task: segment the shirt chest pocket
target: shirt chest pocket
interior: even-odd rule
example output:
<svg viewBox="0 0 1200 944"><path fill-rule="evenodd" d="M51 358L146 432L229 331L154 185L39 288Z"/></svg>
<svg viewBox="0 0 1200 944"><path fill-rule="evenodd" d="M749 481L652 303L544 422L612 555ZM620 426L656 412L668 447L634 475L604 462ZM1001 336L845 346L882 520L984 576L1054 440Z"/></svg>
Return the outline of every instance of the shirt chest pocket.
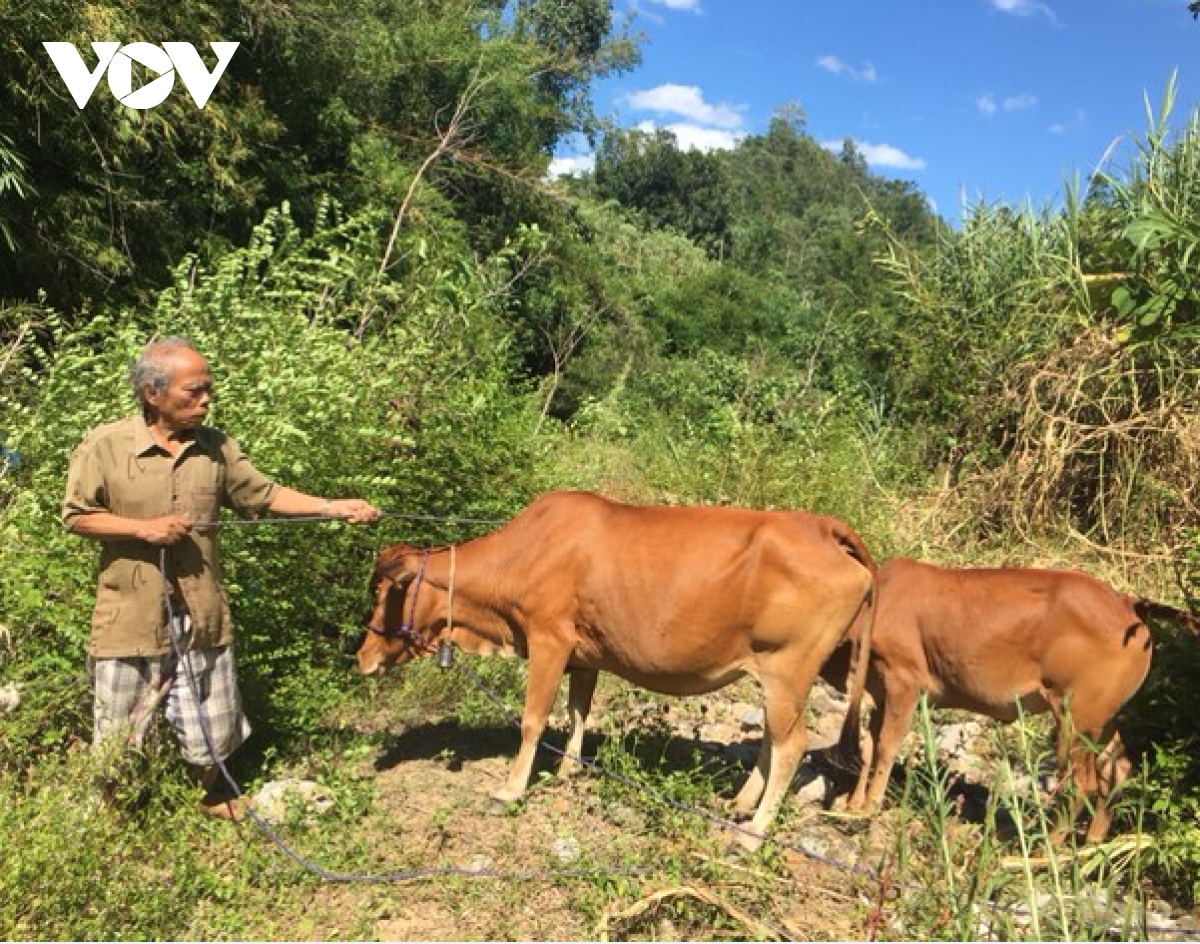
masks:
<svg viewBox="0 0 1200 944"><path fill-rule="evenodd" d="M214 522L218 519L220 507L218 488L214 485L196 485L180 490L173 503L176 513L189 515L194 523Z"/></svg>
<svg viewBox="0 0 1200 944"><path fill-rule="evenodd" d="M179 464L173 476L172 489L172 507L175 513L188 515L196 523L216 521L218 517L223 490L221 486L222 468L220 464L211 461L207 456L192 454Z"/></svg>

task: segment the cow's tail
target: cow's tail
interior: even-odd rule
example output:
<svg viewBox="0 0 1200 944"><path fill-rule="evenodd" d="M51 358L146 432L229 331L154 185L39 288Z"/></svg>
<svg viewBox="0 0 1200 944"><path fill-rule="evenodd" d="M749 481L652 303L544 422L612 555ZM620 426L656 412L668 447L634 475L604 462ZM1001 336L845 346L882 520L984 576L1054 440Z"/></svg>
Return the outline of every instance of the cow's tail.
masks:
<svg viewBox="0 0 1200 944"><path fill-rule="evenodd" d="M1137 616L1144 622L1154 619L1163 619L1174 623L1186 629L1200 640L1200 619L1194 614L1163 603L1138 597L1131 597L1130 601Z"/></svg>
<svg viewBox="0 0 1200 944"><path fill-rule="evenodd" d="M838 765L848 773L858 773L863 762L861 723L863 697L866 689L872 639L877 609L876 602L877 594L874 584L865 598L851 630L851 647L850 666L847 679L847 708L837 747Z"/></svg>
<svg viewBox="0 0 1200 944"><path fill-rule="evenodd" d="M871 573L871 585L848 632L851 643L850 665L847 677L847 689L848 705L837 747L838 765L848 772L857 772L863 762L861 743L861 725L862 701L866 688L872 640L875 623L877 591L877 566L869 550L859 535L846 525L835 529L835 536L850 555Z"/></svg>
<svg viewBox="0 0 1200 944"><path fill-rule="evenodd" d="M846 524L835 519L830 519L832 523L832 535L848 554L869 570L873 577L878 568L869 549L859 534Z"/></svg>

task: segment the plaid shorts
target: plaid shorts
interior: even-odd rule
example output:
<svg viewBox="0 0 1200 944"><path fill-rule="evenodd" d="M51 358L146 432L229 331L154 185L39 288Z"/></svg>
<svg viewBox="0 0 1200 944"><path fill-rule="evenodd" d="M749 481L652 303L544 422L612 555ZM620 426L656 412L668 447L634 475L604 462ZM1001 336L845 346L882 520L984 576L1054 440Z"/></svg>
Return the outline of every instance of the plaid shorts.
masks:
<svg viewBox="0 0 1200 944"><path fill-rule="evenodd" d="M94 696L94 747L98 754L123 751L126 746L140 748L160 702L165 702L165 715L179 743L182 756L189 764L207 766L224 759L246 740L251 729L243 711L237 683L234 654L231 646L196 651L188 650L190 618L185 614L176 618L176 633L184 651L181 663L173 651L165 656L124 658L88 658Z"/></svg>

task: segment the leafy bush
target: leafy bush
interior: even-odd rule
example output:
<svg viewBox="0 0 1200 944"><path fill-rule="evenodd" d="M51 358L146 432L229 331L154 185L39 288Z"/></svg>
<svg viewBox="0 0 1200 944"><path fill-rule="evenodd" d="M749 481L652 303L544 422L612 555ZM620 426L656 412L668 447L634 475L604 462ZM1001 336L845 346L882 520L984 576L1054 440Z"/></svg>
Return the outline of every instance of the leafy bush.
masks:
<svg viewBox="0 0 1200 944"><path fill-rule="evenodd" d="M287 485L320 495L362 495L390 513L507 516L534 488L530 470L534 413L504 381L502 345L488 357L463 339L474 330L469 318L498 274L485 267L462 283L456 320L436 305L407 310L395 286L373 273L377 237L370 218L343 219L329 206L311 235L301 233L284 208L267 215L246 249L225 254L211 270L187 259L151 313L101 314L77 329L56 322L48 345L26 350L22 379L3 400L7 444L21 455L0 525L13 539L0 547L0 592L14 653L3 675L30 680L52 673L78 673L89 622L95 547L60 532L57 519L68 455L86 428L134 410L133 400L119 396L127 366L151 333L185 335L210 359L216 383L213 421L240 441L258 468ZM228 589L239 630L247 705L270 739L272 728L298 741L318 731L321 716L349 690L347 668L337 637L362 623L373 553L397 528L390 520L373 529L314 523L226 527L222 540ZM347 334L367 306L395 309L380 333ZM51 717L70 719L80 688L50 685L64 700ZM409 540L433 529L404 523ZM421 283L414 280L408 297L424 298ZM445 338L448 323L461 338Z"/></svg>
<svg viewBox="0 0 1200 944"><path fill-rule="evenodd" d="M93 792L86 754L43 760L35 780L19 785L0 771L0 829L8 839L0 849L0 933L11 939L99 940L120 937L167 940L186 938L188 914L200 899L227 894L230 882L184 840L196 826L183 815L169 816L161 809L123 812L103 807ZM126 817L154 817L161 829L132 830ZM171 837L169 868L161 858L164 834ZM160 788L166 787L167 774L161 774Z"/></svg>

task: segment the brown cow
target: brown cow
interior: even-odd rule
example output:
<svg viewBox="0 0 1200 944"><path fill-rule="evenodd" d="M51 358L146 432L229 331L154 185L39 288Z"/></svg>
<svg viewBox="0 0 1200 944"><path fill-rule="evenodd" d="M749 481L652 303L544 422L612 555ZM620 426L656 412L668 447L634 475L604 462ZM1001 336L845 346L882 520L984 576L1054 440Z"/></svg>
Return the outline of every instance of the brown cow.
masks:
<svg viewBox="0 0 1200 944"><path fill-rule="evenodd" d="M447 634L476 651L485 642L527 658L529 665L519 751L496 798L509 803L525 795L536 751L564 671L571 673L568 700L571 728L564 765L578 754L599 671L612 672L639 686L670 695L696 695L716 690L747 674L757 679L763 688L765 727L759 760L735 800L737 811L756 814L738 841L753 850L770 824L806 747L805 701L818 671L870 601L875 563L857 533L839 520L798 511L765 511L720 507L664 507L623 505L588 492L546 493L500 529L457 547L423 550L400 544L386 548L377 556L375 608L357 658L364 675L433 651Z"/></svg>
<svg viewBox="0 0 1200 944"><path fill-rule="evenodd" d="M1158 615L1175 619L1197 632L1197 621L1182 611L1121 593L1082 572L1028 568L952 569L900 558L886 563L878 572L867 686L875 705L851 809L877 806L883 797L898 748L908 732L920 692L927 692L931 706L969 710L1002 721L1015 721L1019 708L1027 715L1051 710L1057 723L1057 755L1062 776L1070 772L1077 786L1068 824L1073 823L1083 795L1097 798L1086 841L1103 839L1111 822L1107 801L1131 768L1113 718L1142 683L1150 664L1153 643L1144 620ZM845 690L849 652L842 646L821 672L829 683ZM847 718L847 727L858 727L857 713Z"/></svg>

